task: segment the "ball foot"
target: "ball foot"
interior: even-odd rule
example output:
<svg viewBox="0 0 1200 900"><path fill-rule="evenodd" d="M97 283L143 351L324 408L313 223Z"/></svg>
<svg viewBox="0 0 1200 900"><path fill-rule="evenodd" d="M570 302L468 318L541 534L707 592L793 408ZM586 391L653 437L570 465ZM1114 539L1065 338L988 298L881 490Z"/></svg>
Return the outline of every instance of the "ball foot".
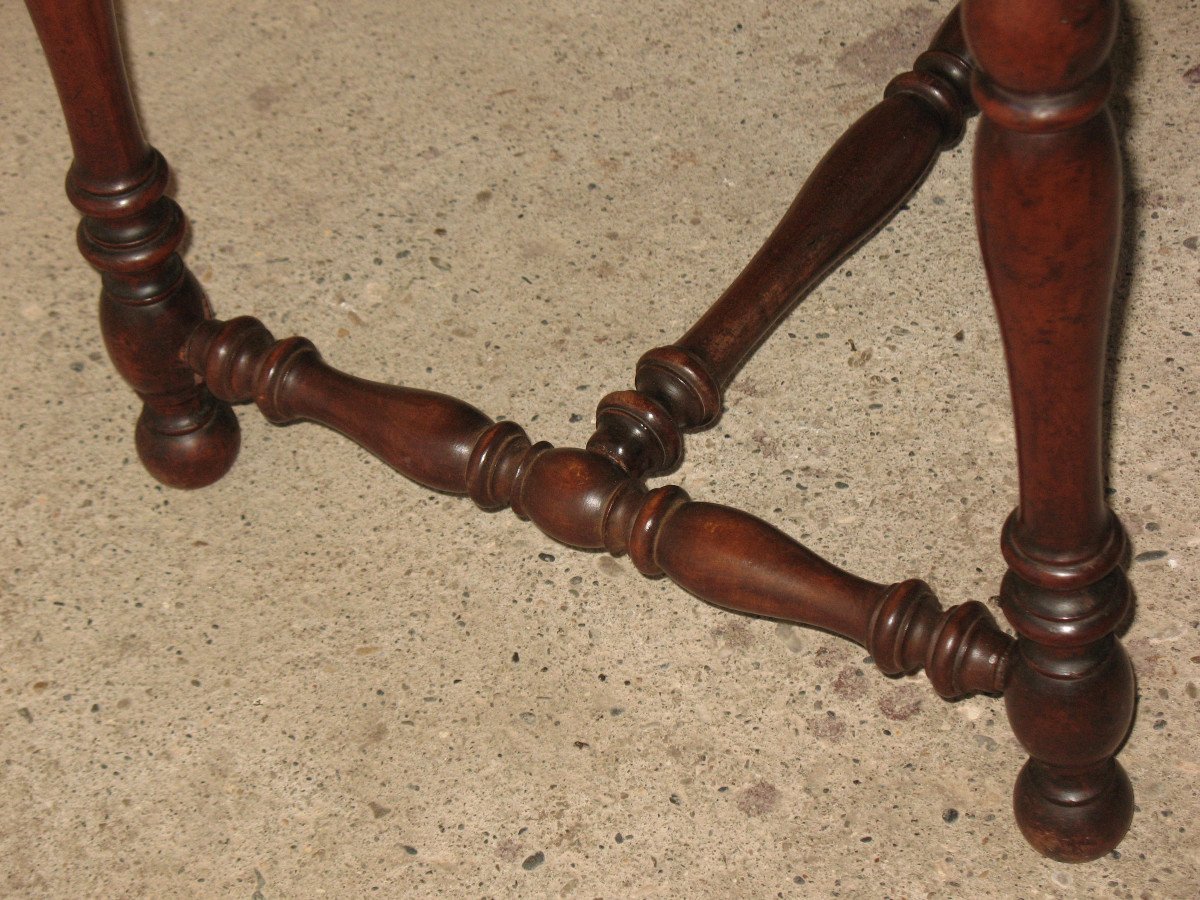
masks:
<svg viewBox="0 0 1200 900"><path fill-rule="evenodd" d="M160 482L171 487L186 489L205 487L217 481L232 467L240 448L240 430L236 416L229 405L208 396L197 411L184 414L165 415L145 405L138 420L135 437L138 455L146 469Z"/></svg>
<svg viewBox="0 0 1200 900"><path fill-rule="evenodd" d="M1014 792L1014 809L1019 827L1028 842L1043 855L1062 862L1086 862L1100 858L1118 846L1130 826L1133 812L1133 790L1127 775L1119 763L1111 758L1086 771L1067 771L1050 767L1031 759L1025 765L1019 774Z"/></svg>

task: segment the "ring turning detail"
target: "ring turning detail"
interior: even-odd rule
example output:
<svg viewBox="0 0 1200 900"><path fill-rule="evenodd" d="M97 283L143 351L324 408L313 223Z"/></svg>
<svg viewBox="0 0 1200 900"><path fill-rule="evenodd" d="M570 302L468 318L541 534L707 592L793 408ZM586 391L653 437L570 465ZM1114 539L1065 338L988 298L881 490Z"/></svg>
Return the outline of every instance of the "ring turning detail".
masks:
<svg viewBox="0 0 1200 900"><path fill-rule="evenodd" d="M1121 565L1125 535L1103 498L1102 370L1121 212L1120 157L1106 103L1114 79L1108 63L1118 19L1117 0L963 0L910 69L888 83L882 100L854 123L816 166L776 228L731 285L675 343L650 349L637 361L633 388L609 393L598 404L594 432L581 449L533 442L513 421L495 421L462 400L428 390L375 383L336 370L302 337L277 338L254 317L218 319L178 253L187 222L167 191L168 164L141 134L127 80L111 0L26 0L58 90L74 153L66 190L82 216L77 239L83 256L101 273L100 328L113 365L144 402L134 435L139 456L153 477L173 487L198 488L215 482L233 465L241 441L233 404L253 403L273 424L313 421L341 433L408 478L431 489L468 496L484 511L507 508L564 545L626 555L645 577L665 576L701 600L729 610L824 629L864 646L881 672L894 677L924 671L938 695L951 700L973 693L1002 695L1013 730L1031 757L1017 778L1013 804L1020 831L1037 851L1067 862L1096 859L1120 843L1133 815L1133 789L1115 755L1133 720L1134 674L1115 632L1129 616L1132 594ZM1017 636L1002 632L986 606L973 600L944 610L925 581L876 583L845 572L761 519L733 508L694 500L679 486L648 487L644 479L670 474L683 459L686 434L711 427L721 415L723 393L747 359L803 297L894 215L977 111L983 112L975 143L975 202L981 247L1004 343L1016 423L1020 495L1000 537L1008 572L1000 588L1000 607Z"/></svg>

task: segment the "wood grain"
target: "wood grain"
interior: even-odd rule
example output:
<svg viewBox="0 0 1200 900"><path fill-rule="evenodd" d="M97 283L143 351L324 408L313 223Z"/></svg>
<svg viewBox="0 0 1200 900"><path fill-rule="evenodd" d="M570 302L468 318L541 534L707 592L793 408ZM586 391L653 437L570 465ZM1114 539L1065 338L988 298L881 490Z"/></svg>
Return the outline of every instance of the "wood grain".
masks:
<svg viewBox="0 0 1200 900"><path fill-rule="evenodd" d="M1134 703L1134 674L1114 630L1128 615L1132 594L1120 567L1126 536L1104 500L1101 410L1106 342L1121 217L1121 169L1115 131L1105 105L1113 78L1108 63L1119 17L1116 0L966 0L963 12L966 35L979 64L973 90L983 114L975 149L975 195L981 247L1003 337L1015 417L1020 488L1019 504L1005 525L1001 542L1009 569L1001 588L1002 609L1021 638L1006 703L1013 730L1031 756L1018 779L1014 800L1018 824L1039 851L1062 861L1085 861L1104 855L1118 844L1129 826L1134 802L1128 777L1113 756L1130 728Z"/></svg>
<svg viewBox="0 0 1200 900"><path fill-rule="evenodd" d="M508 508L563 544L628 556L646 577L667 576L694 596L726 609L824 629L864 646L882 672L893 676L923 670L942 697L1003 692L1013 730L1030 754L1013 794L1018 824L1036 850L1064 861L1092 860L1114 848L1128 828L1133 808L1131 784L1114 756L1131 723L1134 698L1133 669L1113 632L1129 613L1132 596L1122 568L1125 534L1104 502L1101 419L1104 353L1121 212L1120 159L1106 104L1112 78L1108 61L1117 23L1117 0L963 0L912 67L889 83L883 100L851 126L818 165L762 248L720 297L676 343L649 350L637 363L634 389L608 394L598 405L595 431L585 448L556 448L445 394L369 381L329 367L307 338L276 339L256 318L217 320L178 252L187 222L166 192L166 160L145 141L135 115L109 0L26 0L59 93L74 153L66 189L82 214L78 247L102 275L101 328L113 364L144 402L135 437L140 458L155 478L180 488L207 485L228 471L239 449L239 430L230 404L253 402L271 422L312 421L337 430L421 486L471 497L484 510ZM682 458L684 432L708 427L720 417L723 392L736 372L794 305L893 215L926 175L941 150L956 144L976 106L983 112L974 159L979 238L1009 363L1021 494L1001 536L1008 572L1001 587L1001 605L1018 638L1000 632L986 606L972 601L943 610L925 582L877 583L842 571L767 522L730 507L692 500L679 486L647 487L644 478L673 470Z"/></svg>

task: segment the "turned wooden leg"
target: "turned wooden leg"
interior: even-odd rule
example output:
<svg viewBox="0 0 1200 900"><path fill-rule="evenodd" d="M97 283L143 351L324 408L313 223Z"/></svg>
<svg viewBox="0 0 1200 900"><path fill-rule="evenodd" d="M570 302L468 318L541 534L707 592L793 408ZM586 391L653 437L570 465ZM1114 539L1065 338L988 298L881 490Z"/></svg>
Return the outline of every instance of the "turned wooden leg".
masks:
<svg viewBox="0 0 1200 900"><path fill-rule="evenodd" d="M721 414L723 392L741 366L796 304L889 219L921 183L941 152L957 144L975 108L970 95L971 62L963 39L959 11L955 6L911 70L895 77L886 87L883 100L856 121L821 160L763 246L722 295L676 343L647 351L637 363L635 391L618 391L603 398L597 411L597 431L587 448L640 475L661 475L673 470L683 458L683 432L709 428Z"/></svg>
<svg viewBox="0 0 1200 900"><path fill-rule="evenodd" d="M1020 485L1019 505L1005 525L1001 544L1009 569L1001 588L1002 608L1020 637L1005 697L1012 728L1031 756L1019 776L1014 797L1016 817L1025 836L1038 851L1066 862L1099 858L1119 843L1131 821L1133 798L1129 780L1114 756L1133 720L1134 682L1130 662L1113 632L1128 612L1131 591L1120 566L1125 535L1103 495L1101 402L1105 348L1121 214L1119 150L1106 102L1112 84L1108 60L1118 20L1117 0L966 0L963 11L964 32L978 66L973 91L983 115L975 149L975 190L980 241L1006 350L1016 428Z"/></svg>
<svg viewBox="0 0 1200 900"><path fill-rule="evenodd" d="M229 405L212 397L180 356L188 335L209 315L204 293L177 253L187 223L176 202L164 196L169 174L165 160L143 138L133 107L110 0L26 0L58 90L75 157L67 177L67 195L83 215L78 234L79 250L102 275L100 314L102 332L111 360L144 402L135 435L139 458L154 477L171 486L193 488L213 483L231 467L239 446L238 424Z"/></svg>
<svg viewBox="0 0 1200 900"><path fill-rule="evenodd" d="M868 581L835 567L767 523L739 510L693 500L678 486L647 487L631 467L589 450L532 443L521 427L510 420L497 422L459 399L429 391L365 381L327 366L311 341L297 336L278 341L256 318L240 317L224 322L209 320L196 329L187 346L187 360L220 397L235 403L253 401L273 424L312 420L341 432L417 483L442 491L468 495L484 510L508 507L552 538L572 546L629 555L636 568L649 578L665 575L697 597L727 609L820 627L865 646L882 672L893 675L924 670L938 694L952 699L974 692L998 693L1004 690L1014 641L997 628L987 608L973 601L943 610L926 583L913 579L890 585ZM636 464L643 456L633 449L613 455Z"/></svg>

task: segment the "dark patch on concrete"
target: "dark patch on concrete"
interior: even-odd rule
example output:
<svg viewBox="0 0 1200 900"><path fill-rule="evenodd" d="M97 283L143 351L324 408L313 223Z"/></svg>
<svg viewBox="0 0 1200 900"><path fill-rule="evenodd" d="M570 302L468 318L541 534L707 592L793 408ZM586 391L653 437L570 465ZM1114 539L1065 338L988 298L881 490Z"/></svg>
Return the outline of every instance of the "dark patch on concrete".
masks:
<svg viewBox="0 0 1200 900"><path fill-rule="evenodd" d="M920 710L922 702L920 691L914 685L904 685L890 691L879 700L879 707L881 711L887 718L897 721L904 721L910 719Z"/></svg>
<svg viewBox="0 0 1200 900"><path fill-rule="evenodd" d="M779 797L779 791L774 785L764 781L760 781L743 791L736 800L736 805L741 812L748 816L763 816L771 812L777 804Z"/></svg>
<svg viewBox="0 0 1200 900"><path fill-rule="evenodd" d="M821 668L828 668L834 666L837 662L839 658L844 658L843 655L826 647L819 647L814 653L813 664Z"/></svg>
<svg viewBox="0 0 1200 900"><path fill-rule="evenodd" d="M388 734L388 728L386 724L382 722L377 722L363 732L359 745L361 750L366 750L374 746L381 744L386 738Z"/></svg>
<svg viewBox="0 0 1200 900"><path fill-rule="evenodd" d="M734 650L746 650L754 644L756 638L745 620L731 618L722 624L712 629L711 634L718 644L726 646Z"/></svg>
<svg viewBox="0 0 1200 900"><path fill-rule="evenodd" d="M1185 202L1182 194L1160 186L1145 186L1129 193L1126 198L1134 207L1146 209L1158 210L1175 208Z"/></svg>
<svg viewBox="0 0 1200 900"><path fill-rule="evenodd" d="M268 112L291 92L291 88L287 85L273 84L265 84L254 90L249 96L250 103L254 110L260 113Z"/></svg>
<svg viewBox="0 0 1200 900"><path fill-rule="evenodd" d="M763 429L756 429L752 434L752 441L758 448L765 459L770 459L779 458L782 454L779 440L772 437Z"/></svg>
<svg viewBox="0 0 1200 900"><path fill-rule="evenodd" d="M846 724L832 715L813 716L806 721L809 731L816 736L835 742L841 740L846 731Z"/></svg>
<svg viewBox="0 0 1200 900"><path fill-rule="evenodd" d="M838 68L846 74L860 79L866 83L881 88L894 76L908 69L917 57L927 46L941 23L942 15L927 3L910 5L899 11L890 23L869 33L860 40L848 43L837 59Z"/></svg>
<svg viewBox="0 0 1200 900"><path fill-rule="evenodd" d="M1125 643L1126 650L1133 663L1140 681L1147 681L1158 672L1162 658L1154 644L1147 638L1134 638Z"/></svg>
<svg viewBox="0 0 1200 900"><path fill-rule="evenodd" d="M761 396L761 391L757 383L750 379L740 379L733 382L729 387L729 392L735 394L742 394L748 397L757 397Z"/></svg>
<svg viewBox="0 0 1200 900"><path fill-rule="evenodd" d="M848 666L841 669L832 686L833 692L844 699L853 700L863 697L867 691L866 680L861 669Z"/></svg>

